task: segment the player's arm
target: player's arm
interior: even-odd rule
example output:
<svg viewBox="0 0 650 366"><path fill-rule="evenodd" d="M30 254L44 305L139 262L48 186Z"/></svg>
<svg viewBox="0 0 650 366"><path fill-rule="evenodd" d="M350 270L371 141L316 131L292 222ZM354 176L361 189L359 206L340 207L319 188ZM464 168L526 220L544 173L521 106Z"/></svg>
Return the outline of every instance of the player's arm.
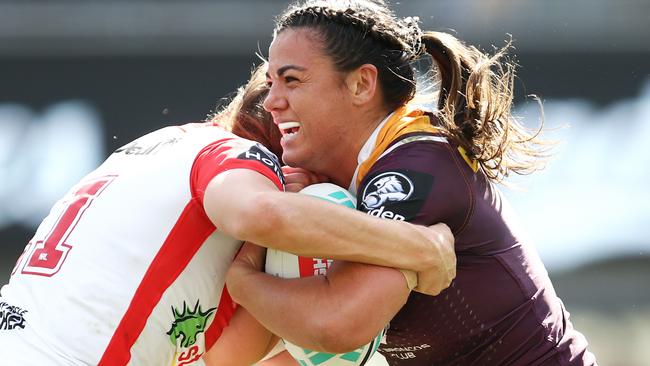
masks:
<svg viewBox="0 0 650 366"><path fill-rule="evenodd" d="M262 174L246 169L233 169L222 173L213 178L207 186L203 200L206 213L219 229L236 238L304 256L321 257L380 265L434 273L434 285L429 286L428 293L435 294L446 288L455 276L455 258L452 234L443 223L429 228L398 221L378 219L363 213L300 194L280 192L274 183Z"/></svg>
<svg viewBox="0 0 650 366"><path fill-rule="evenodd" d="M242 304L267 327L278 335L284 337L300 345L309 345L327 351L342 352L368 342L383 325L387 323L406 301L409 294L404 277L395 269L349 263L341 263L328 270L327 278L317 277L286 280L272 277L259 271L245 253L235 261L228 274L227 282L234 300ZM402 199L384 203L383 208L408 220L423 222L436 222L444 219L461 223L468 209L458 205L468 202L466 187L462 175L453 174L459 170L452 159L441 159L441 164L434 164L436 171L421 171L416 160L408 159L409 169L398 171L375 168L374 174L369 173L365 186L373 186L373 180L392 174L404 177L403 187L410 186L412 194ZM447 145L413 145L414 153L424 152L426 158L439 156L447 158ZM378 244L390 239L378 235ZM430 203L424 215L421 207L426 203ZM447 163L445 171L440 172L442 163ZM388 225L396 221L386 220L381 222ZM450 199L439 201L440 196ZM273 319L284 314L285 318ZM300 328L300 323L309 325ZM319 329L315 333L312 328Z"/></svg>
<svg viewBox="0 0 650 366"><path fill-rule="evenodd" d="M273 347L278 342L279 338L275 336L259 323L246 309L239 307L235 312L230 322L216 342L203 357L205 362L206 366L249 366L262 359Z"/></svg>
<svg viewBox="0 0 650 366"><path fill-rule="evenodd" d="M227 276L227 284L233 300L242 305L270 331L297 345L317 351L332 353L342 353L351 351L367 343L377 335L406 302L409 292L404 276L396 269L385 267L346 262L334 262L325 276L316 276L294 279L283 279L272 276L260 271L263 263L264 249L247 243L231 266Z"/></svg>

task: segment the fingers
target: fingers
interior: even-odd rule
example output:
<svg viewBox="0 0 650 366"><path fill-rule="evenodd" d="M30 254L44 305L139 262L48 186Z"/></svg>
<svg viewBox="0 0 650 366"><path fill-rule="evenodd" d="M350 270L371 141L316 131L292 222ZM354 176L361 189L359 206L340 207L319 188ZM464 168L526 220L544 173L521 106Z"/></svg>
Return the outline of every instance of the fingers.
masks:
<svg viewBox="0 0 650 366"><path fill-rule="evenodd" d="M434 249L438 251L437 255L439 259L441 270L445 272L450 279L455 278L456 274L455 240L452 232L446 224L441 223L430 226L430 228L433 232L436 244L437 244Z"/></svg>
<svg viewBox="0 0 650 366"><path fill-rule="evenodd" d="M316 174L304 169L285 166L282 168L283 174L285 178L285 187L286 191L293 192L298 192L307 186L314 184L329 181L326 177L322 175Z"/></svg>
<svg viewBox="0 0 650 366"><path fill-rule="evenodd" d="M300 192L305 186L304 184L300 183L287 183L285 186L285 191L288 192Z"/></svg>
<svg viewBox="0 0 650 366"><path fill-rule="evenodd" d="M444 241L449 242L453 245L454 241L454 238L453 233L449 227L444 223L439 223L429 226L429 228L433 230L435 234L433 235L437 235L441 238L440 239Z"/></svg>
<svg viewBox="0 0 650 366"><path fill-rule="evenodd" d="M266 254L266 249L251 243L244 243L237 256L235 260L237 265L244 266L248 268L253 270L262 271L264 267L265 260Z"/></svg>
<svg viewBox="0 0 650 366"><path fill-rule="evenodd" d="M429 295L437 295L445 289L449 287L456 276L456 257L453 234L449 227L443 223L439 223L429 227L433 244L432 249L433 259L429 262L432 266L423 271L418 272L418 286L413 290Z"/></svg>
<svg viewBox="0 0 650 366"><path fill-rule="evenodd" d="M417 273L417 285L413 290L427 295L434 296L439 294L451 285L456 275L455 266L454 264L453 270L446 268L433 267L429 270L423 271Z"/></svg>
<svg viewBox="0 0 650 366"><path fill-rule="evenodd" d="M448 272L442 272L437 268L425 271L418 272L417 281L417 286L412 290L428 295L433 296L437 295L450 286L455 276L455 271L453 276Z"/></svg>
<svg viewBox="0 0 650 366"><path fill-rule="evenodd" d="M266 253L266 249L250 243L245 243L231 264L226 274L226 284L233 300L239 301L241 295L245 293L247 288L246 283L250 276L258 274L263 271Z"/></svg>
<svg viewBox="0 0 650 366"><path fill-rule="evenodd" d="M412 290L414 291L422 293L426 295L434 296L439 294L443 290L449 286L447 284L446 286L437 273L431 273L431 271L427 271L423 272L418 272L418 285Z"/></svg>
<svg viewBox="0 0 650 366"><path fill-rule="evenodd" d="M302 168L288 166L286 165L281 167L283 174L286 174L298 172L308 172L308 171Z"/></svg>

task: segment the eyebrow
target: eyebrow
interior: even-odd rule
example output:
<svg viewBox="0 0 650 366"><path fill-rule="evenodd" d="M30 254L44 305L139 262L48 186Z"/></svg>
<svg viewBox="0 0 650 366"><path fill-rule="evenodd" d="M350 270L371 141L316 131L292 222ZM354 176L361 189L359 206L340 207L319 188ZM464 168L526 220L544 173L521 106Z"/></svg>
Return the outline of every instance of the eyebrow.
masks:
<svg viewBox="0 0 650 366"><path fill-rule="evenodd" d="M281 76L287 71L292 69L295 70L300 71L304 71L307 69L306 68L296 65L295 65L289 64L291 65L286 65L279 68L276 73L277 73L277 76ZM267 71L266 73L266 77L270 79L270 75Z"/></svg>

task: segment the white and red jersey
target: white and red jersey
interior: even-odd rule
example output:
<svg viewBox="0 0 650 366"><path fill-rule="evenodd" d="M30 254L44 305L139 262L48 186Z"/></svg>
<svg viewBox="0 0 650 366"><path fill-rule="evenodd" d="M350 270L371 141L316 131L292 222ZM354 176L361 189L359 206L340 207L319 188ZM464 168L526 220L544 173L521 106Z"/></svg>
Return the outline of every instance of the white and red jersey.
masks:
<svg viewBox="0 0 650 366"><path fill-rule="evenodd" d="M167 127L149 134L117 150L97 169L85 177L54 205L19 259L8 284L2 288L0 299L0 365L202 365L201 356L216 340L232 315L235 307L224 286L225 273L242 242L223 234L211 223L203 209L203 194L208 183L218 174L229 169L241 168L254 170L266 176L282 189L283 183L277 158L259 144L239 138L212 124L193 124L177 127Z"/></svg>

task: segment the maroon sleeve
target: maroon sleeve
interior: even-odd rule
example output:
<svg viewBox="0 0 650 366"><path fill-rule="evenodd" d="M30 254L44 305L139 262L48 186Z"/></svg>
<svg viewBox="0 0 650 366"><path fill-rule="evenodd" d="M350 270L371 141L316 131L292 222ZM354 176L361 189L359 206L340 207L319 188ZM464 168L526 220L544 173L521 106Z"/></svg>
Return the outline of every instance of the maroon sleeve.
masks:
<svg viewBox="0 0 650 366"><path fill-rule="evenodd" d="M202 204L206 187L214 177L223 172L232 169L249 169L257 172L263 175L273 182L280 190L284 190L284 181L280 167L280 164L276 156L263 146L257 143L242 139L233 138L231 139L225 139L214 142L202 149L198 155L193 165L191 175L191 185L192 195Z"/></svg>
<svg viewBox="0 0 650 366"><path fill-rule="evenodd" d="M363 180L357 192L358 202L358 209L376 217L407 221L427 225L443 222L450 226L453 232L457 233L463 229L470 214L473 199L469 189L465 170L470 169L458 158L453 146L445 142L425 141L407 143L397 148L377 161Z"/></svg>

